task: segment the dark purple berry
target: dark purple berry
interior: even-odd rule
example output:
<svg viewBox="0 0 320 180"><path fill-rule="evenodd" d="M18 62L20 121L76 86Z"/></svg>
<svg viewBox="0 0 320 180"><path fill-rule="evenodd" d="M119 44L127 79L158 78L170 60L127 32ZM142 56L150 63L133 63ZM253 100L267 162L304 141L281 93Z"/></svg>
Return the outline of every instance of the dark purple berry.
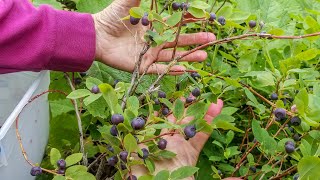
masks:
<svg viewBox="0 0 320 180"><path fill-rule="evenodd" d="M159 91L158 93L158 97L161 98L166 98L166 93L162 91Z"/></svg>
<svg viewBox="0 0 320 180"><path fill-rule="evenodd" d="M272 93L270 97L271 100L277 100L278 99L278 95L276 93Z"/></svg>
<svg viewBox="0 0 320 180"><path fill-rule="evenodd" d="M190 74L193 79L198 80L196 79L201 78L201 75L200 74L196 72L193 72Z"/></svg>
<svg viewBox="0 0 320 180"><path fill-rule="evenodd" d="M59 168L60 169L65 169L66 167L66 161L63 159L61 159L57 161L57 165Z"/></svg>
<svg viewBox="0 0 320 180"><path fill-rule="evenodd" d="M114 153L114 148L109 144L108 143L107 148L110 152Z"/></svg>
<svg viewBox="0 0 320 180"><path fill-rule="evenodd" d="M123 163L121 163L120 168L121 166L121 170L123 170L127 169L126 165Z"/></svg>
<svg viewBox="0 0 320 180"><path fill-rule="evenodd" d="M110 130L110 134L113 136L117 136L118 135L118 131L116 127L116 125L113 125Z"/></svg>
<svg viewBox="0 0 320 180"><path fill-rule="evenodd" d="M294 141L299 141L300 139L300 138L299 134L294 134L293 137Z"/></svg>
<svg viewBox="0 0 320 180"><path fill-rule="evenodd" d="M83 77L87 75L87 73L85 72L81 72L79 73L81 77Z"/></svg>
<svg viewBox="0 0 320 180"><path fill-rule="evenodd" d="M107 164L111 166L115 166L117 164L118 160L117 156L113 156L107 159Z"/></svg>
<svg viewBox="0 0 320 180"><path fill-rule="evenodd" d="M184 3L181 3L181 8L184 9L188 10L188 9L190 6L190 4L186 3L182 2Z"/></svg>
<svg viewBox="0 0 320 180"><path fill-rule="evenodd" d="M119 114L113 114L111 118L111 122L115 125L117 125L124 122L124 118L123 115Z"/></svg>
<svg viewBox="0 0 320 180"><path fill-rule="evenodd" d="M288 141L284 144L286 145L290 145L289 144L293 146L295 146L295 143L292 141Z"/></svg>
<svg viewBox="0 0 320 180"><path fill-rule="evenodd" d="M148 26L150 23L148 19L148 15L144 15L141 20L142 25L144 26Z"/></svg>
<svg viewBox="0 0 320 180"><path fill-rule="evenodd" d="M173 10L177 10L181 8L181 4L177 2L173 2L175 3L172 3L172 8Z"/></svg>
<svg viewBox="0 0 320 180"><path fill-rule="evenodd" d="M285 146L285 150L287 153L291 153L295 151L295 146L291 144L286 144Z"/></svg>
<svg viewBox="0 0 320 180"><path fill-rule="evenodd" d="M249 27L252 28L256 27L256 21L252 20L250 21L249 22Z"/></svg>
<svg viewBox="0 0 320 180"><path fill-rule="evenodd" d="M154 99L155 106L156 105L160 105L160 103L159 99Z"/></svg>
<svg viewBox="0 0 320 180"><path fill-rule="evenodd" d="M284 120L286 117L286 110L282 108L277 108L274 112L275 117L279 119L280 120Z"/></svg>
<svg viewBox="0 0 320 180"><path fill-rule="evenodd" d="M120 81L116 79L115 81L114 79L114 88L117 84L117 83L121 82Z"/></svg>
<svg viewBox="0 0 320 180"><path fill-rule="evenodd" d="M288 127L288 130L292 133L294 133L294 128L290 127Z"/></svg>
<svg viewBox="0 0 320 180"><path fill-rule="evenodd" d="M158 142L158 148L162 150L166 149L167 144L167 140L163 139L160 139Z"/></svg>
<svg viewBox="0 0 320 180"><path fill-rule="evenodd" d="M291 125L295 126L299 126L301 123L301 119L297 116L293 116L295 117L292 117L290 121Z"/></svg>
<svg viewBox="0 0 320 180"><path fill-rule="evenodd" d="M149 154L149 152L146 148L142 148L141 150L143 153L142 157L139 153L138 155L141 159L145 159L148 158Z"/></svg>
<svg viewBox="0 0 320 180"><path fill-rule="evenodd" d="M133 175L132 175L128 177L127 180L137 180L137 177Z"/></svg>
<svg viewBox="0 0 320 180"><path fill-rule="evenodd" d="M293 177L293 180L298 180L299 178L299 174L295 174Z"/></svg>
<svg viewBox="0 0 320 180"><path fill-rule="evenodd" d="M166 116L167 115L169 114L169 109L167 108L163 108L162 111L162 115Z"/></svg>
<svg viewBox="0 0 320 180"><path fill-rule="evenodd" d="M186 99L186 103L191 103L195 100L194 99L193 97L189 97L187 98Z"/></svg>
<svg viewBox="0 0 320 180"><path fill-rule="evenodd" d="M91 90L92 93L96 94L100 93L100 90L98 86L94 85Z"/></svg>
<svg viewBox="0 0 320 180"><path fill-rule="evenodd" d="M283 102L285 106L287 103L287 99L285 98L281 98L281 99Z"/></svg>
<svg viewBox="0 0 320 180"><path fill-rule="evenodd" d="M57 173L59 174L63 174L61 175L65 174L65 169L58 169Z"/></svg>
<svg viewBox="0 0 320 180"><path fill-rule="evenodd" d="M30 172L31 175L33 176L37 176L42 174L42 170L41 167L35 166L33 167L32 168Z"/></svg>
<svg viewBox="0 0 320 180"><path fill-rule="evenodd" d="M136 18L132 16L130 16L130 23L133 25L137 25L139 23L140 19L141 18Z"/></svg>
<svg viewBox="0 0 320 180"><path fill-rule="evenodd" d="M184 128L184 132L187 138L191 138L195 136L196 134L196 129L195 125L189 125Z"/></svg>
<svg viewBox="0 0 320 180"><path fill-rule="evenodd" d="M214 13L210 13L210 16L209 21L213 21L216 20L216 14Z"/></svg>
<svg viewBox="0 0 320 180"><path fill-rule="evenodd" d="M218 19L218 21L223 27L226 23L226 19L222 16L221 15Z"/></svg>
<svg viewBox="0 0 320 180"><path fill-rule="evenodd" d="M251 166L249 169L254 173L256 173L256 167L255 166Z"/></svg>
<svg viewBox="0 0 320 180"><path fill-rule="evenodd" d="M143 118L139 117L135 118L134 118L131 123L132 128L135 130L139 130L143 128L145 124L145 122Z"/></svg>
<svg viewBox="0 0 320 180"><path fill-rule="evenodd" d="M119 153L119 155L120 159L124 162L127 162L128 152L127 151L123 151Z"/></svg>
<svg viewBox="0 0 320 180"><path fill-rule="evenodd" d="M222 174L221 170L219 170L216 172L220 175L222 175Z"/></svg>
<svg viewBox="0 0 320 180"><path fill-rule="evenodd" d="M200 89L199 88L195 88L194 90L193 88L192 95L196 97L200 96Z"/></svg>
<svg viewBox="0 0 320 180"><path fill-rule="evenodd" d="M81 78L75 78L74 81L75 85L77 85L81 84L82 80Z"/></svg>

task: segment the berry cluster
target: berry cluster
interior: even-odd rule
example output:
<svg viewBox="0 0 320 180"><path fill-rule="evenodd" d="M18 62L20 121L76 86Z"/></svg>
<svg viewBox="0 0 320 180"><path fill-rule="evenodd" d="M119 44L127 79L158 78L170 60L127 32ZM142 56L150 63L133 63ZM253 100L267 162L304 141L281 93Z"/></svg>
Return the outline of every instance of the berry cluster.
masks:
<svg viewBox="0 0 320 180"><path fill-rule="evenodd" d="M65 174L66 166L66 161L63 159L61 159L57 161L58 170L57 173L60 174Z"/></svg>
<svg viewBox="0 0 320 180"><path fill-rule="evenodd" d="M150 22L148 17L148 13L145 13L143 17L141 19L141 24L144 26L149 26ZM135 18L137 17L130 16L130 22L132 25L136 25L140 22L140 18Z"/></svg>

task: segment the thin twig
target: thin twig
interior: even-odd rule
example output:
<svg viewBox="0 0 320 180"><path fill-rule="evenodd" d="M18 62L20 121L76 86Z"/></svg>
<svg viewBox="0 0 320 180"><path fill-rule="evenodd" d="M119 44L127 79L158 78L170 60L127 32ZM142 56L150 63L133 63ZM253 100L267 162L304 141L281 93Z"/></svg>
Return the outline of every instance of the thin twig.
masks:
<svg viewBox="0 0 320 180"><path fill-rule="evenodd" d="M224 0L224 1L221 6L217 9L216 13L218 13L221 8L225 5L226 1L227 0Z"/></svg>
<svg viewBox="0 0 320 180"><path fill-rule="evenodd" d="M100 154L90 165L89 163L88 170L90 170L93 166L94 165L100 160L100 159L105 157L107 154L106 153L102 153L104 154Z"/></svg>
<svg viewBox="0 0 320 180"><path fill-rule="evenodd" d="M167 132L169 133L164 133L149 139L144 141L139 142L138 144L141 144L152 141L163 136L169 135L180 134L179 132Z"/></svg>
<svg viewBox="0 0 320 180"><path fill-rule="evenodd" d="M100 180L103 174L104 166L105 162L105 158L102 158L99 165L96 175L97 176L95 176L97 180Z"/></svg>
<svg viewBox="0 0 320 180"><path fill-rule="evenodd" d="M84 166L87 166L88 160L87 162L87 158L84 148L84 141L83 141L84 139L82 127L82 123L80 114L78 109L78 105L76 100L72 100L73 102L76 114L76 118L77 118L79 132L80 138L80 150L83 155L83 161L82 161ZM75 92L75 88L72 83L70 79L70 78L67 73L65 73L65 77L67 80L73 92L74 90Z"/></svg>

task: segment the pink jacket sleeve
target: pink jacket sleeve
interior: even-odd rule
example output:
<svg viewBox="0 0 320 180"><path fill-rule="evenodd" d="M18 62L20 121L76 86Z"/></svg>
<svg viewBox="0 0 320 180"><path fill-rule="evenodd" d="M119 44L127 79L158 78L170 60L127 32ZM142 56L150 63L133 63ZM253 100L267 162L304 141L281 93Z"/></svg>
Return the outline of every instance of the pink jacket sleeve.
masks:
<svg viewBox="0 0 320 180"><path fill-rule="evenodd" d="M26 0L0 0L0 74L21 71L36 71L45 70L68 71L84 71L88 69L92 63L95 55L95 32L93 19L90 14L86 14L59 10L55 10L48 6L44 5L36 8Z"/></svg>

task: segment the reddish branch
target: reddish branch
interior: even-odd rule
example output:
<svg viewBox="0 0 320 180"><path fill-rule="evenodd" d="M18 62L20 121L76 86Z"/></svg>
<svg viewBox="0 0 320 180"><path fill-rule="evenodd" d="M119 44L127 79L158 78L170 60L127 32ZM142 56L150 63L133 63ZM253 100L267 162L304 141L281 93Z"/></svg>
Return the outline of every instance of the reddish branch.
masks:
<svg viewBox="0 0 320 180"><path fill-rule="evenodd" d="M24 158L31 166L35 167L37 165L35 165L29 160L26 152L22 143L22 139L20 134L19 131L18 127L19 123L19 118L20 114L19 114L16 119L15 128L16 134L22 154ZM28 102L24 107L24 108L29 104L38 98L45 94L53 92L59 93L67 96L67 93L64 92L59 90L48 90L44 92L35 96L31 98ZM44 171L55 175L60 175L53 170L49 170L44 168L40 168Z"/></svg>

